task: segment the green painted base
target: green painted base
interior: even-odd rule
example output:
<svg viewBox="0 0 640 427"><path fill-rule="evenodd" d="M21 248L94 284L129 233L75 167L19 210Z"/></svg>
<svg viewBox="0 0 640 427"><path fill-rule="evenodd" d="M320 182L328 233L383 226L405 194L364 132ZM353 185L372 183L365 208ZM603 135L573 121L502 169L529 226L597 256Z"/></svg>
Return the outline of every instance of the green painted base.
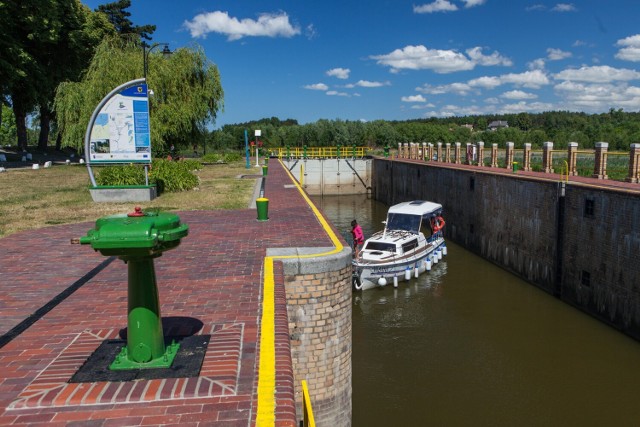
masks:
<svg viewBox="0 0 640 427"><path fill-rule="evenodd" d="M121 370L142 369L165 368L170 368L181 345L174 341L166 347L164 354L160 357L151 360L147 362L137 362L129 359L127 347L123 347L115 359L109 366L109 370Z"/></svg>

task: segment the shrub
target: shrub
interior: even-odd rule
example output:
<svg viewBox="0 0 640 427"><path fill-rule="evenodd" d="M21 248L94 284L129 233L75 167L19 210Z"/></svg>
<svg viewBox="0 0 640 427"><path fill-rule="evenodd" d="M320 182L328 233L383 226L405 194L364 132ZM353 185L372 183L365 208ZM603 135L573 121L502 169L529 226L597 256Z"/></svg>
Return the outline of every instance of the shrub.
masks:
<svg viewBox="0 0 640 427"><path fill-rule="evenodd" d="M200 163L198 162L172 161L161 159L155 159L152 165L151 174L153 181L158 187L159 191L163 191L174 192L191 190L197 186L199 182L198 177L191 172L192 163Z"/></svg>
<svg viewBox="0 0 640 427"><path fill-rule="evenodd" d="M215 153L208 153L201 158L202 162L207 163L217 163L221 161L221 157L219 154Z"/></svg>
<svg viewBox="0 0 640 427"><path fill-rule="evenodd" d="M230 163L239 161L243 158L242 157L239 153L233 152L228 152L230 153L225 153L224 157L224 161L227 163Z"/></svg>
<svg viewBox="0 0 640 427"><path fill-rule="evenodd" d="M96 176L96 183L100 186L117 186L140 185L145 185L145 179L144 170L141 166L132 164L127 164L129 165L107 166L99 169L99 171Z"/></svg>
<svg viewBox="0 0 640 427"><path fill-rule="evenodd" d="M174 192L191 190L196 187L199 183L198 177L191 172L200 169L202 166L200 162L195 160L181 161L172 161L161 159L154 159L151 166L149 174L149 179L150 183L155 184L160 192ZM103 186L113 186L144 185L145 181L144 168L140 165L129 165L108 166L100 169L96 177L96 184Z"/></svg>

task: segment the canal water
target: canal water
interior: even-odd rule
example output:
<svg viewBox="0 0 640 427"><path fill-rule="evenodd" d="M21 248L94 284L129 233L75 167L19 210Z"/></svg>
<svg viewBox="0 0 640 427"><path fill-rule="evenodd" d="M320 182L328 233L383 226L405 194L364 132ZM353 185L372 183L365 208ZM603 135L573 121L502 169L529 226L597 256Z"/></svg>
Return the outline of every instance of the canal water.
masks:
<svg viewBox="0 0 640 427"><path fill-rule="evenodd" d="M640 426L640 343L635 341L449 241L448 255L429 272L410 282L401 282L396 290L392 285L353 294L353 427L393 426ZM350 243L350 221L355 218L362 226L366 237L381 228L388 207L363 196L313 198L316 204Z"/></svg>

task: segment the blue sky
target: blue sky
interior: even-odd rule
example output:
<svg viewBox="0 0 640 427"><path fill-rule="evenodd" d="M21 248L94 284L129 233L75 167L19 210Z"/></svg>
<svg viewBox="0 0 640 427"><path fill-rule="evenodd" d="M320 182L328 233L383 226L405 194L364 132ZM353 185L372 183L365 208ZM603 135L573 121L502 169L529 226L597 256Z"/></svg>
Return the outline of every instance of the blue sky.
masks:
<svg viewBox="0 0 640 427"><path fill-rule="evenodd" d="M564 110L597 113L620 108L629 111L640 111L640 0L591 0L567 2L526 0L403 0L337 1L286 0L282 1L214 0L132 0L131 19L135 24L157 24L154 42L169 42L172 49L198 44L204 48L208 58L219 67L225 96L225 110L220 113L214 127L269 117L292 118L306 124L321 119L364 120L401 120L434 117ZM106 1L83 0L93 9Z"/></svg>

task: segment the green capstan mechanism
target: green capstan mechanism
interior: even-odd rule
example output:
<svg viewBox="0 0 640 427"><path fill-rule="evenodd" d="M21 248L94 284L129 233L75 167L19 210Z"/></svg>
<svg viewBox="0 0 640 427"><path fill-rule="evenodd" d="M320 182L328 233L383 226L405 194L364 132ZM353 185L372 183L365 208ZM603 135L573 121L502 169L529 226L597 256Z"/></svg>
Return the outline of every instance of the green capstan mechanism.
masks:
<svg viewBox="0 0 640 427"><path fill-rule="evenodd" d="M180 223L180 218L174 214L151 211L144 212L137 206L134 212L124 215L114 215L97 219L95 228L88 231L87 235L80 238L78 243L91 245L93 249L105 256L116 256L124 261L128 266L128 311L127 344L109 367L112 370L151 368L166 368L170 367L179 349L179 344L174 342L165 347L157 285L153 259L160 256L165 251L175 248L188 233L188 225Z"/></svg>

